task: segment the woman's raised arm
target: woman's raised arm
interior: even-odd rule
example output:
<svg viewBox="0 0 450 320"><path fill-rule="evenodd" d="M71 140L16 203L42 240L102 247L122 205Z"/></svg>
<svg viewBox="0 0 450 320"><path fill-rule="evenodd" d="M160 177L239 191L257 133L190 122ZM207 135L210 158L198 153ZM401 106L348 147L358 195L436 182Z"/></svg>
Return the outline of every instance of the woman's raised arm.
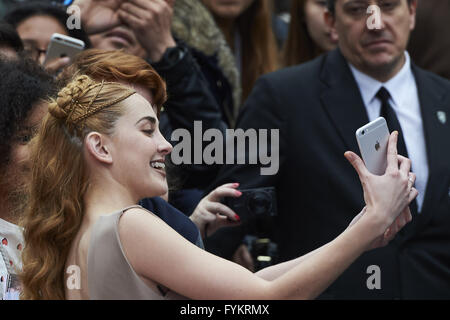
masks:
<svg viewBox="0 0 450 320"><path fill-rule="evenodd" d="M397 231L397 225L391 230L398 216L415 197L418 191L412 188L413 179L409 179L410 161L400 161L400 168L396 148L397 134L392 134L388 150L388 168L384 176L371 176L357 155L347 153L346 156L358 172L363 186L367 208L364 214L350 227L332 241L306 258L292 261L287 269L285 263L283 273L270 281L261 278L240 266L202 250L187 241L157 217L141 209L131 209L122 216L119 223L119 234L125 254L135 271L141 276L152 280L188 298L199 299L313 299L326 289L356 259L364 252L374 246L380 238L392 237L392 233Z"/></svg>

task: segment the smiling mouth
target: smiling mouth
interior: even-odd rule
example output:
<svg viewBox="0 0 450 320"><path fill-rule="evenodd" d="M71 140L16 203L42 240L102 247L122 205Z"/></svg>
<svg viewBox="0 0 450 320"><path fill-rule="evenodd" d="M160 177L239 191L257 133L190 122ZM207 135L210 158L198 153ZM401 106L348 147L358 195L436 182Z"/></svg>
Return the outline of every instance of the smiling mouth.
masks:
<svg viewBox="0 0 450 320"><path fill-rule="evenodd" d="M165 176L165 165L164 160L155 160L157 161L152 161L150 162L150 166L157 171Z"/></svg>

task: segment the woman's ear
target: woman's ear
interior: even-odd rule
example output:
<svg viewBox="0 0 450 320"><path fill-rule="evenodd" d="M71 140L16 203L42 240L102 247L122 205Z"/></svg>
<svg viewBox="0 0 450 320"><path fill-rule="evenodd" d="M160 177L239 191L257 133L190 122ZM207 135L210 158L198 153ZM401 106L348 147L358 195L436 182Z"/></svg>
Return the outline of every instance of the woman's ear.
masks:
<svg viewBox="0 0 450 320"><path fill-rule="evenodd" d="M107 137L97 132L90 132L85 139L85 143L88 153L97 160L103 163L112 164L113 162L112 156L107 144L108 140Z"/></svg>

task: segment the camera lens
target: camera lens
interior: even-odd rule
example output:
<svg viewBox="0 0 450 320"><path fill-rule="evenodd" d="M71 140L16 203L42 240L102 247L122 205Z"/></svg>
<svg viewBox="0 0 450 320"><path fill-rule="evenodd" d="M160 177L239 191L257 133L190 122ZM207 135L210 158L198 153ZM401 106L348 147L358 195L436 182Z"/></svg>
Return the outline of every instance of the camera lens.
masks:
<svg viewBox="0 0 450 320"><path fill-rule="evenodd" d="M365 130L363 130L362 133L362 135L365 135Z"/></svg>
<svg viewBox="0 0 450 320"><path fill-rule="evenodd" d="M272 204L270 195L264 192L256 192L250 197L249 197L247 206L250 211L256 215L266 214L266 213L270 212L271 206Z"/></svg>

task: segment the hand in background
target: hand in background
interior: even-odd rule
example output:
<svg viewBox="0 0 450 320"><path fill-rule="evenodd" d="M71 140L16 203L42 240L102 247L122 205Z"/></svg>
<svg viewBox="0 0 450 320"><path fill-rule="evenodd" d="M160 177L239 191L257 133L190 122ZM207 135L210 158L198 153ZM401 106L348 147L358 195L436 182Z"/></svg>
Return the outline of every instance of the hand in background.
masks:
<svg viewBox="0 0 450 320"><path fill-rule="evenodd" d="M85 32L90 35L104 32L106 30L110 30L118 26L122 23L119 18L117 11L119 7L123 0L75 0L72 5L76 5L80 8L83 27Z"/></svg>
<svg viewBox="0 0 450 320"><path fill-rule="evenodd" d="M54 59L48 62L44 65L45 70L49 73L53 75L56 75L58 72L60 70L70 63L71 61L69 57L62 57L64 58L60 58Z"/></svg>
<svg viewBox="0 0 450 320"><path fill-rule="evenodd" d="M177 46L171 34L171 26L173 13L172 2L161 0L130 0L122 2L118 11L120 19L130 26L141 45L146 51L150 59L154 62L160 61L167 48Z"/></svg>
<svg viewBox="0 0 450 320"><path fill-rule="evenodd" d="M240 221L239 216L232 210L224 204L220 202L223 197L237 197L241 196L241 192L235 189L240 185L236 183L228 183L230 184L225 184L216 188L200 201L190 218L197 226L199 229L203 238L211 235L221 227L237 225Z"/></svg>

